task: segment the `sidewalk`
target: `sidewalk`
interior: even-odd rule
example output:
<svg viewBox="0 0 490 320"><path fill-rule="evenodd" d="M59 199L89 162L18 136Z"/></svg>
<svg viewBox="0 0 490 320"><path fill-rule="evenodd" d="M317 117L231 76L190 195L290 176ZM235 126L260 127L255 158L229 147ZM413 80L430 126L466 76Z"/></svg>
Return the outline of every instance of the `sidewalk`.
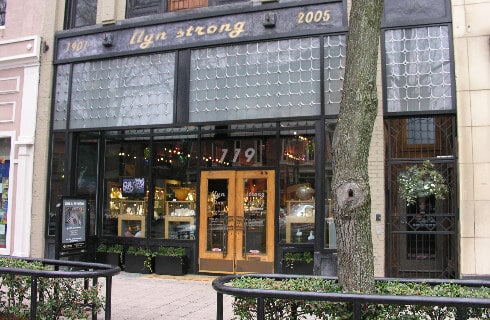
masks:
<svg viewBox="0 0 490 320"><path fill-rule="evenodd" d="M164 320L185 319L216 320L217 293L212 287L212 281L219 276L196 275L172 276L162 276L154 274L146 275L122 272L112 278L112 320ZM232 305L233 297L224 295L224 319L233 319ZM104 315L100 314L99 319L104 319Z"/></svg>

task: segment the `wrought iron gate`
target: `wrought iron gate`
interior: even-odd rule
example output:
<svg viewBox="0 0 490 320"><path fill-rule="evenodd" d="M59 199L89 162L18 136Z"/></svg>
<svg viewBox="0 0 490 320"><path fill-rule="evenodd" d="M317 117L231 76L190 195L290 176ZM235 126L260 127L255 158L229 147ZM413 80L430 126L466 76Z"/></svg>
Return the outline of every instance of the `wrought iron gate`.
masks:
<svg viewBox="0 0 490 320"><path fill-rule="evenodd" d="M385 123L387 130L387 225L387 276L392 277L435 278L454 278L458 275L457 264L457 196L456 179L455 120L453 116L426 117L410 118L387 119ZM399 177L410 166L422 164L426 160L430 160L437 170L444 178L448 191L444 199L437 199L433 196L418 199L417 203L409 204L399 196Z"/></svg>

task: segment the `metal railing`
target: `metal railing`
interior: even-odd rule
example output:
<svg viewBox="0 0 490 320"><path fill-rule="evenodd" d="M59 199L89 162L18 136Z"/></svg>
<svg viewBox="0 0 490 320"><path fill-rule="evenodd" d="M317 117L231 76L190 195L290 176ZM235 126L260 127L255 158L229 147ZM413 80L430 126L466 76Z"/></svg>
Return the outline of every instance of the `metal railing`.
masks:
<svg viewBox="0 0 490 320"><path fill-rule="evenodd" d="M30 262L39 262L46 266L53 266L55 270L41 270L14 268L0 267L0 277L7 274L30 277L30 319L35 320L37 315L38 297L38 278L61 278L84 279L87 286L87 280L92 279L92 286L98 285L98 278L105 278L105 320L111 320L111 305L112 283L112 277L116 275L120 272L120 268L118 267L105 264L81 262L77 261L55 260L47 259L43 260L39 260L27 258L19 258L3 256L3 258L14 259L18 259ZM92 313L92 319L95 320L97 318L97 314ZM72 270L59 270L61 266Z"/></svg>
<svg viewBox="0 0 490 320"><path fill-rule="evenodd" d="M238 288L227 284L240 277L266 278L275 280L290 279L301 277L314 277L314 276L285 275L277 274L273 275L269 274L248 274L244 275L234 275L222 276L214 280L212 284L213 288L217 291L217 320L223 320L223 294L239 297L250 298L255 298L257 302L257 320L261 320L265 319L265 299L281 299L307 301L320 301L352 303L353 320L361 320L361 307L366 304L409 305L438 306L455 307L457 310L457 319L467 319L467 308L490 308L490 299L474 298L462 298L427 296L404 296L384 295L316 292L286 291L282 290L250 289ZM411 282L435 285L446 283L458 284L467 287L485 287L490 288L490 281L468 280L410 279L378 278L375 281L396 281L402 283ZM337 280L336 278L328 277L316 277L328 280Z"/></svg>

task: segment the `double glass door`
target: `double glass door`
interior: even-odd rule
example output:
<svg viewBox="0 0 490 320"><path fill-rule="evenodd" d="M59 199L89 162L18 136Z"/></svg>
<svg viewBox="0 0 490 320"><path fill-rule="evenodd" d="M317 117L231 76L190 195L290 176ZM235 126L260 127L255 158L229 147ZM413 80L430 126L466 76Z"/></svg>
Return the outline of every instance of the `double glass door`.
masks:
<svg viewBox="0 0 490 320"><path fill-rule="evenodd" d="M241 273L250 272L273 273L274 241L274 171L268 170L245 171L201 171L200 197L199 272L234 273Z"/></svg>

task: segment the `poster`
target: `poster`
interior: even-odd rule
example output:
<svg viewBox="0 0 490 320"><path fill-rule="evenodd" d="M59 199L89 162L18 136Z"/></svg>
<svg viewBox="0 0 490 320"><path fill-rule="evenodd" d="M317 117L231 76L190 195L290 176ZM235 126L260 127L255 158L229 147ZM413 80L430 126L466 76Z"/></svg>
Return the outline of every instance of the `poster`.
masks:
<svg viewBox="0 0 490 320"><path fill-rule="evenodd" d="M80 246L81 243L83 246L86 239L87 205L87 201L83 199L75 199L65 198L62 203L61 222L62 238L61 240L63 248L76 248Z"/></svg>

